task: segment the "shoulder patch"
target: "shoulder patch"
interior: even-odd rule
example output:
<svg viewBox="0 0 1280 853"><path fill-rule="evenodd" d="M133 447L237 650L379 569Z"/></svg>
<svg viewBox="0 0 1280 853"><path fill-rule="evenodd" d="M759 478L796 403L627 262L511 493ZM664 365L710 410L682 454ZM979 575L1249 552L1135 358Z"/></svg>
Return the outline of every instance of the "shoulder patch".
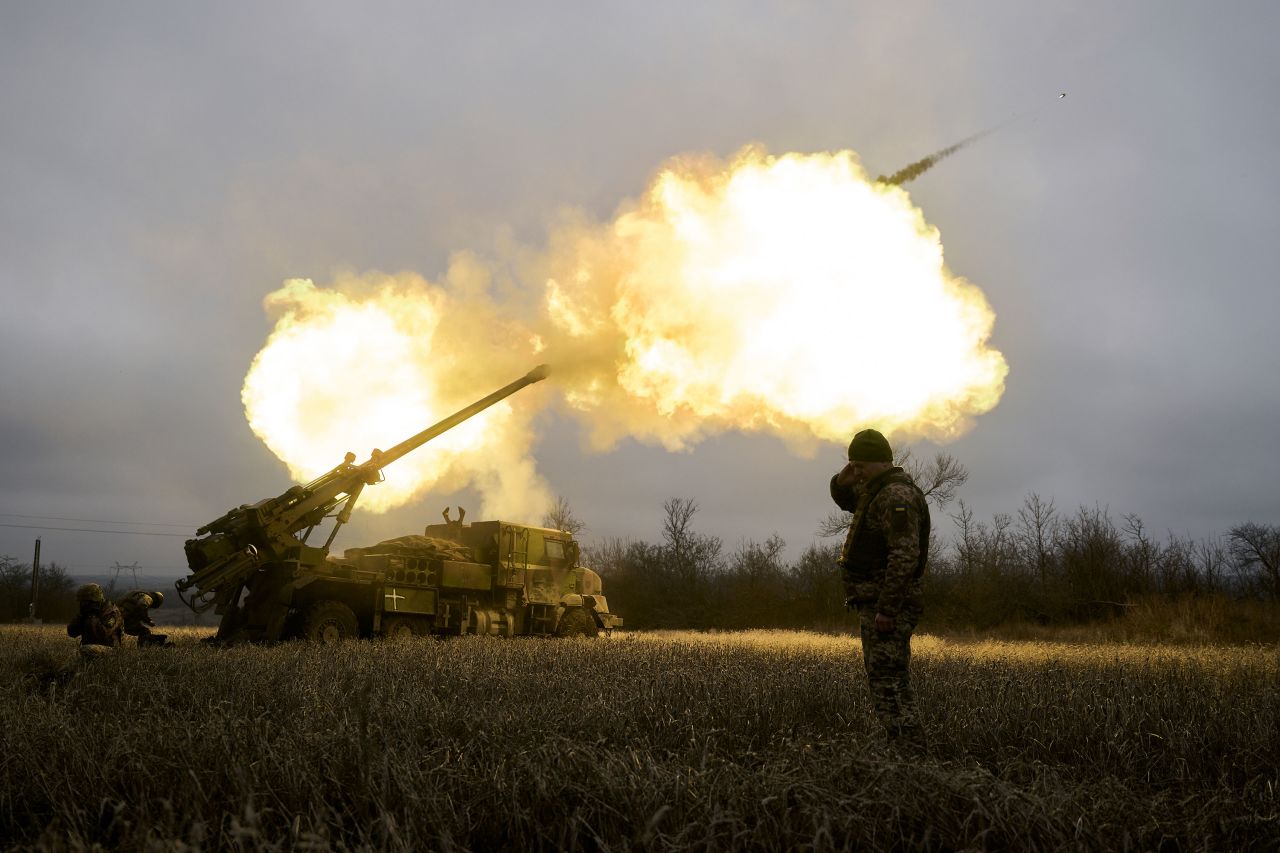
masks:
<svg viewBox="0 0 1280 853"><path fill-rule="evenodd" d="M901 501L897 501L890 507L891 521L891 529L893 533L901 535L909 532L911 519L906 502Z"/></svg>

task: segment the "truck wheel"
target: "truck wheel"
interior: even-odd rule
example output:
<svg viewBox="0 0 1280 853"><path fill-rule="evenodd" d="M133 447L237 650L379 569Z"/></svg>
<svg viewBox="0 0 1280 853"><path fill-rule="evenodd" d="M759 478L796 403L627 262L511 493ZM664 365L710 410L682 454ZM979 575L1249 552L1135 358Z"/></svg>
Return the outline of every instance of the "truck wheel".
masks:
<svg viewBox="0 0 1280 853"><path fill-rule="evenodd" d="M566 609L561 617L555 633L557 637L566 637L579 636L594 637L598 636L598 628L593 617L585 607L571 607Z"/></svg>
<svg viewBox="0 0 1280 853"><path fill-rule="evenodd" d="M357 637L359 631L357 618L351 608L342 602L330 600L322 600L313 605L307 612L304 628L304 636L313 642L332 643Z"/></svg>
<svg viewBox="0 0 1280 853"><path fill-rule="evenodd" d="M414 620L401 617L391 617L383 620L381 633L384 639L391 640L402 640L414 637L419 635L418 626Z"/></svg>

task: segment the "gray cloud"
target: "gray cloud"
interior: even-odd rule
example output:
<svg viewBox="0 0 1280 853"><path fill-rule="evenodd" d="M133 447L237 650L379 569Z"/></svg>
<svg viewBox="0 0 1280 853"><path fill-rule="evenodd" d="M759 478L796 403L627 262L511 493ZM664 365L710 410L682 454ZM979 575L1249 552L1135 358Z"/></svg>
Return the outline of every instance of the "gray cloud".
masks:
<svg viewBox="0 0 1280 853"><path fill-rule="evenodd" d="M855 148L874 174L1017 114L1016 124L943 162L909 188L942 236L951 268L982 286L998 315L994 340L1012 366L1005 401L949 449L974 471L964 496L981 514L1012 510L1028 491L1144 515L1153 529L1211 535L1240 520L1280 521L1273 431L1280 409L1276 345L1279 176L1271 158L1280 118L1270 106L1280 77L1269 40L1280 19L1271 4L1236 4L1229 12L1152 3L1111 11L1059 4L852 10L843 5L607 4L380 6L375 14L303 4L193 6L136 2L108 7L21 6L7 11L0 37L0 447L0 512L197 523L288 486L285 470L247 431L239 402L240 380L268 330L260 299L288 276L330 277L336 269L412 270L437 278L458 249L498 258L506 245L538 246L564 206L607 218L671 154L704 149L723 155L755 140L777 151ZM585 455L573 422L550 415L537 451L540 470L599 536L657 537L665 497L694 496L702 528L733 542L778 531L798 550L828 509L824 483L842 448L799 460L773 439L729 434L678 456L628 442L608 456ZM180 540L49 532L44 557L86 567L121 561L180 567ZM466 496L433 496L387 517L359 516L347 543L415 528ZM27 559L36 530L0 527L0 553Z"/></svg>

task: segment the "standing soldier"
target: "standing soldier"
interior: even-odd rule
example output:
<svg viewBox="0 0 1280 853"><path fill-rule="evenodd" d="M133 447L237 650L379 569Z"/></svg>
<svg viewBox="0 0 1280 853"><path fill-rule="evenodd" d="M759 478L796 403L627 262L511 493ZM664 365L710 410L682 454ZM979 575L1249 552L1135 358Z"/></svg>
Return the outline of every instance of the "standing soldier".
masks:
<svg viewBox="0 0 1280 853"><path fill-rule="evenodd" d="M156 625L150 616L149 611L152 607L160 607L164 600L164 592L135 590L128 593L117 602L123 616L123 629L125 634L137 637L138 647L150 645L164 646L168 635L155 633L150 629Z"/></svg>
<svg viewBox="0 0 1280 853"><path fill-rule="evenodd" d="M885 437L873 428L857 432L849 446L847 465L831 479L830 490L834 501L853 516L839 561L847 592L846 606L858 608L864 663L876 713L890 740L920 751L926 746L910 682L910 638L923 610L921 579L926 564L931 520L924 494L902 468L892 465L893 453Z"/></svg>
<svg viewBox="0 0 1280 853"><path fill-rule="evenodd" d="M79 611L66 628L69 637L80 637L81 647L118 647L122 641L123 618L119 609L106 599L101 587L97 584L92 583L81 586L77 591L76 596L79 605Z"/></svg>

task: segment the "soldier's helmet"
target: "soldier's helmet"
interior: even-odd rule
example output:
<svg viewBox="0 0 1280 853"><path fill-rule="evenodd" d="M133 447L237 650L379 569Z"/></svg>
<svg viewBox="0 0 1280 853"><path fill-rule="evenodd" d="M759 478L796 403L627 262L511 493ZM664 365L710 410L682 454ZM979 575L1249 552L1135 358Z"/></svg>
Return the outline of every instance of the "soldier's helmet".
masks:
<svg viewBox="0 0 1280 853"><path fill-rule="evenodd" d="M89 603L103 603L105 600L105 596L100 586L95 583L91 583L83 585L77 589L76 596L77 601L82 604Z"/></svg>
<svg viewBox="0 0 1280 853"><path fill-rule="evenodd" d="M163 605L164 599L164 593L161 591L154 591L149 593L153 602L152 607L159 607Z"/></svg>

